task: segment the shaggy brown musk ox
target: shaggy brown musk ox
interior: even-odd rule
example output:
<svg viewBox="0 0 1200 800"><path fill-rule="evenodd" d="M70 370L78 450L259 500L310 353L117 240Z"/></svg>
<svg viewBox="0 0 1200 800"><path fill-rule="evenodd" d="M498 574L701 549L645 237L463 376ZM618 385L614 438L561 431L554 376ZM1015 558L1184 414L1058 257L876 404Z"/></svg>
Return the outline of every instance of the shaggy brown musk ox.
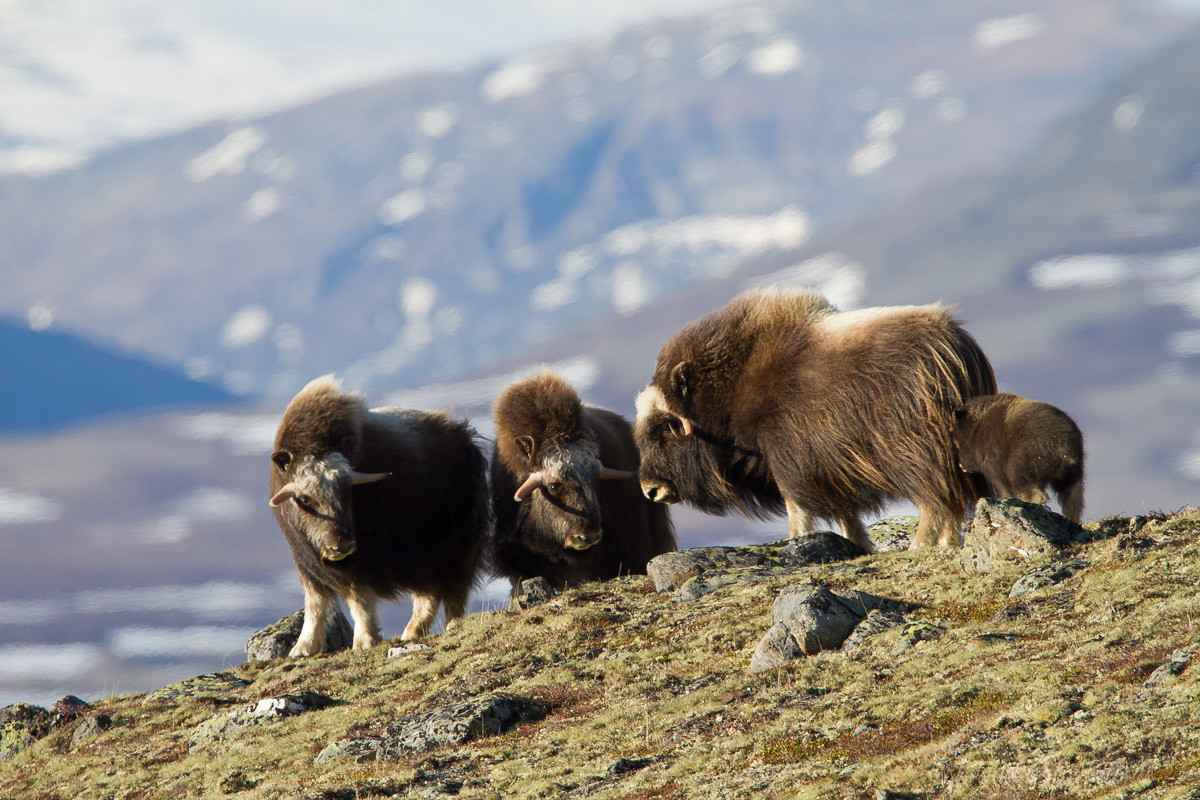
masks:
<svg viewBox="0 0 1200 800"><path fill-rule="evenodd" d="M960 467L965 472L981 474L999 496L1015 497L1026 502L1046 504L1050 501L1044 488L1051 486L1059 500L1063 515L1077 523L1081 521L1084 502L1084 455L1083 436L1073 419L1055 406L1007 393L971 398L955 415L954 439Z"/></svg>
<svg viewBox="0 0 1200 800"><path fill-rule="evenodd" d="M493 416L496 428L496 451L491 464L492 501L495 521L491 552L493 570L511 580L515 591L521 580L541 575L558 588L588 581L609 579L622 574L644 573L649 558L675 549L675 539L667 508L644 499L636 480L638 457L629 422L616 413L582 403L576 391L559 376L548 371L507 387L494 402Z"/></svg>
<svg viewBox="0 0 1200 800"><path fill-rule="evenodd" d="M325 650L325 621L339 595L347 602L354 626L354 649L369 647L381 640L376 604L406 591L412 595L413 612L402 639L424 636L443 602L447 625L462 616L483 555L489 521L485 460L470 426L437 413L391 408L370 410L359 396L344 393L328 375L311 382L298 393L285 410L276 437L269 482L275 517L291 550L305 595L305 617L301 635L291 654L294 658Z"/></svg>
<svg viewBox="0 0 1200 800"><path fill-rule="evenodd" d="M870 308L840 313L817 294L793 291L748 292L676 333L661 348L650 385L638 396L635 434L641 457L640 480L647 497L664 503L686 501L712 514L737 510L760 518L787 511L792 536L810 530L814 518L837 519L845 537L869 550L873 548L858 515L878 511L891 499L908 499L920 509L920 521L912 546L961 544L960 521L977 492L971 479L957 469L950 436L955 410L970 397L996 391L992 367L974 340L941 305Z"/></svg>

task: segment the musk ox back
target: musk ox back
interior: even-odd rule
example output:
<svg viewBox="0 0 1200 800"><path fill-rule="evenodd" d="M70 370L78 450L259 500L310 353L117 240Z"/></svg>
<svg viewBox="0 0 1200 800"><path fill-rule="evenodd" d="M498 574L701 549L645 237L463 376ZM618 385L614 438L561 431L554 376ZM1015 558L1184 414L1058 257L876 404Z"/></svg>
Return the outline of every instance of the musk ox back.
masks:
<svg viewBox="0 0 1200 800"><path fill-rule="evenodd" d="M631 573L644 573L648 559L676 548L668 510L643 498L636 481L637 453L629 423L614 412L582 404L576 392L558 375L547 372L510 386L495 400L496 451L490 468L495 525L492 543L492 567L518 587L520 580L541 575L559 588Z"/></svg>
<svg viewBox="0 0 1200 800"><path fill-rule="evenodd" d="M368 647L380 641L376 602L409 592L414 610L402 638L423 636L443 603L448 624L462 616L483 554L488 523L485 460L470 426L441 414L401 409L368 409L361 397L344 393L329 376L311 381L287 406L277 432L269 480L272 508L293 556L305 595L305 621L293 657L324 651L325 620L339 595L347 602L354 624L354 648Z"/></svg>
<svg viewBox="0 0 1200 800"><path fill-rule="evenodd" d="M981 474L995 493L1045 505L1049 499L1044 488L1051 486L1059 500L1063 515L1076 522L1081 522L1084 499L1084 451L1082 434L1070 416L1052 405L1006 393L971 398L955 415L954 438L960 467L966 472Z"/></svg>
<svg viewBox="0 0 1200 800"><path fill-rule="evenodd" d="M674 334L661 348L650 384L638 399L636 437L641 456L640 480L647 496L664 503L687 501L712 514L734 510L763 517L787 511L792 536L810 529L814 518L837 519L845 536L868 550L873 549L858 515L877 511L891 499L908 499L920 508L920 521L913 545L959 544L962 514L978 490L956 467L949 435L954 412L967 398L996 391L992 368L974 340L942 306L888 307L840 312L811 292L750 292Z"/></svg>

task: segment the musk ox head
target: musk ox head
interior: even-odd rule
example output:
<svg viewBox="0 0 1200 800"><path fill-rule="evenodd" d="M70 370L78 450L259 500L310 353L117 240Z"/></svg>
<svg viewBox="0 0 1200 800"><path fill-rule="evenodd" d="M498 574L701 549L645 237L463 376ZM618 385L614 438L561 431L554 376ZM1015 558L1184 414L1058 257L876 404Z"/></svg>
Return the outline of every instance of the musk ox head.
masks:
<svg viewBox="0 0 1200 800"><path fill-rule="evenodd" d="M533 469L515 493L515 499L524 504L533 529L550 538L537 549L582 552L587 551L599 544L603 535L600 503L597 490L598 480L630 478L636 476L634 472L611 469L599 462L597 443L585 437L540 448L531 435L516 436L516 443Z"/></svg>
<svg viewBox="0 0 1200 800"><path fill-rule="evenodd" d="M314 550L326 562L341 561L355 552L357 545L351 502L353 486L378 481L388 477L389 473L360 473L351 468L349 460L343 453L335 451L319 456L309 454L296 458L288 450L277 450L272 456L272 461L286 482L270 499L269 504L283 516L294 530L302 533Z"/></svg>

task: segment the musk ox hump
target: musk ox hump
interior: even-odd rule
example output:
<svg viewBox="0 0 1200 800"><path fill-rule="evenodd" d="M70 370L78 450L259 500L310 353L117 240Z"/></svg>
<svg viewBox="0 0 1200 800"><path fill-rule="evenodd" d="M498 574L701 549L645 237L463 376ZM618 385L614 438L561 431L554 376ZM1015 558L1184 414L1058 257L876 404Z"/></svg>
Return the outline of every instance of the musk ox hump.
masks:
<svg viewBox="0 0 1200 800"><path fill-rule="evenodd" d="M583 434L582 403L576 391L560 376L548 370L544 370L530 378L507 387L496 399L493 406L493 416L497 432L497 451L504 466L515 474L524 474L539 465L549 450L567 445L581 438Z"/></svg>
<svg viewBox="0 0 1200 800"><path fill-rule="evenodd" d="M368 410L365 402L358 394L343 393L340 382L331 375L325 375L311 381L297 393L285 410L276 435L272 460L282 470L304 455L321 456L333 452L340 452L352 461Z"/></svg>

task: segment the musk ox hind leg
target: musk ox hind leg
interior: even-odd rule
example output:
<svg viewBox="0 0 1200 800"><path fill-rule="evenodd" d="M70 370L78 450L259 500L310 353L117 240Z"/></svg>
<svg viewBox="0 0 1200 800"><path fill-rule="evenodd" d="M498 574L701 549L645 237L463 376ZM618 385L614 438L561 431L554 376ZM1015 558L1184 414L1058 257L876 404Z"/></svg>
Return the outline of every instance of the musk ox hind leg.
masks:
<svg viewBox="0 0 1200 800"><path fill-rule="evenodd" d="M1048 494L1041 488L1035 485L1023 487L1014 494L1016 498L1025 502L1042 505L1048 505L1050 501Z"/></svg>
<svg viewBox="0 0 1200 800"><path fill-rule="evenodd" d="M439 604L439 599L433 596L424 595L413 593L411 596L413 609L411 617L401 637L402 642L425 637L436 616Z"/></svg>
<svg viewBox="0 0 1200 800"><path fill-rule="evenodd" d="M857 545L867 553L875 553L876 549L860 519L854 514L838 516L838 522L841 528L843 537Z"/></svg>
<svg viewBox="0 0 1200 800"><path fill-rule="evenodd" d="M448 631L456 627L460 620L466 615L466 611L469 589L450 592L441 598L445 617L445 630Z"/></svg>
<svg viewBox="0 0 1200 800"><path fill-rule="evenodd" d="M294 658L310 656L324 652L327 648L326 637L326 627L329 615L334 605L334 596L323 591L313 584L302 578L301 582L304 593L304 618L301 632L296 643L289 652L289 657Z"/></svg>
<svg viewBox="0 0 1200 800"><path fill-rule="evenodd" d="M961 531L962 513L955 513L938 506L918 504L919 517L917 529L909 548L911 550L926 546L959 547L963 544Z"/></svg>
<svg viewBox="0 0 1200 800"><path fill-rule="evenodd" d="M814 531L814 518L808 511L789 499L785 499L785 504L788 517L788 525L789 537L793 538Z"/></svg>
<svg viewBox="0 0 1200 800"><path fill-rule="evenodd" d="M345 597L353 623L354 632L353 637L353 649L368 649L379 643L382 638L377 613L377 598L372 591L358 590L351 592Z"/></svg>
<svg viewBox="0 0 1200 800"><path fill-rule="evenodd" d="M1084 505L1084 484L1082 476L1073 482L1065 485L1057 484L1053 486L1061 507L1063 516L1077 523L1081 523Z"/></svg>

